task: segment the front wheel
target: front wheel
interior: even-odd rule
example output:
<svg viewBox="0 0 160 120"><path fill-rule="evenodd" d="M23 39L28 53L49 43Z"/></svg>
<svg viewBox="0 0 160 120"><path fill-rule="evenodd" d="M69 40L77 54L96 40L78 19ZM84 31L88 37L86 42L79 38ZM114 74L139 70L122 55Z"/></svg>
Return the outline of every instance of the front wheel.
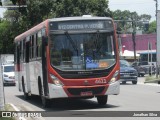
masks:
<svg viewBox="0 0 160 120"><path fill-rule="evenodd" d="M108 100L108 95L103 95L105 96L97 96L97 100L99 105L106 105L106 104Z"/></svg>

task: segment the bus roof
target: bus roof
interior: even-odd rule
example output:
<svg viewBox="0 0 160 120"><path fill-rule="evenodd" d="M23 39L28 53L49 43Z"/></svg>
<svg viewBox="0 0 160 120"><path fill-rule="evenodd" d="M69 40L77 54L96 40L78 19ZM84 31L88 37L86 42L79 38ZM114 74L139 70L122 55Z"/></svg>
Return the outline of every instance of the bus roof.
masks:
<svg viewBox="0 0 160 120"><path fill-rule="evenodd" d="M14 42L20 41L29 35L32 35L35 31L39 31L41 29L45 27L49 27L47 25L48 22L57 21L64 21L79 20L112 20L112 18L108 17L93 17L89 15L83 15L85 16L75 17L66 17L56 18L48 19L42 22L34 27L23 33L19 35L15 38Z"/></svg>
<svg viewBox="0 0 160 120"><path fill-rule="evenodd" d="M49 19L49 21L64 21L77 20L113 20L109 17L95 17L94 15L94 17L86 15L85 16L73 17L65 17L57 18Z"/></svg>
<svg viewBox="0 0 160 120"><path fill-rule="evenodd" d="M48 19L44 21L30 29L19 35L15 38L14 42L20 41L29 35L32 35L34 32L39 30L45 27L47 27Z"/></svg>

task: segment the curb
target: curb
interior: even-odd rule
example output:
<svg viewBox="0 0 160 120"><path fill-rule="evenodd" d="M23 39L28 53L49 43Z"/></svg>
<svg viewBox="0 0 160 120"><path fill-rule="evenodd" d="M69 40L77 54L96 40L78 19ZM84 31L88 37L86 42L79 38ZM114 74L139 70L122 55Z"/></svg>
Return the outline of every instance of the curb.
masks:
<svg viewBox="0 0 160 120"><path fill-rule="evenodd" d="M31 116L26 118L24 117L20 117L22 116L18 117L17 116L17 120L46 120L42 117L35 117ZM7 103L12 106L12 108L16 111L20 111L18 112L22 111L18 109L14 104L10 103ZM35 111L28 108L23 107L23 110L27 111ZM23 111L23 112L24 112L25 111Z"/></svg>

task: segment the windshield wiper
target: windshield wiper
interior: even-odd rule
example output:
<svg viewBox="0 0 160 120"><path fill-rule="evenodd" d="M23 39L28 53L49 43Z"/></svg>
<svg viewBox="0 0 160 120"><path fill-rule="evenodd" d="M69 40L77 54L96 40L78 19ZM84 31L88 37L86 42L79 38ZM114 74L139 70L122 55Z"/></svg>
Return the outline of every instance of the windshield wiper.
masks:
<svg viewBox="0 0 160 120"><path fill-rule="evenodd" d="M70 42L74 50L76 51L78 57L78 51L77 46L74 42L70 35L69 35L67 31L66 30L65 34L68 39Z"/></svg>
<svg viewBox="0 0 160 120"><path fill-rule="evenodd" d="M99 53L100 48L101 50L102 45L102 43L101 45L99 41L100 35L99 34L99 30L97 30L96 34L96 38L94 42L95 48L97 53L98 51Z"/></svg>

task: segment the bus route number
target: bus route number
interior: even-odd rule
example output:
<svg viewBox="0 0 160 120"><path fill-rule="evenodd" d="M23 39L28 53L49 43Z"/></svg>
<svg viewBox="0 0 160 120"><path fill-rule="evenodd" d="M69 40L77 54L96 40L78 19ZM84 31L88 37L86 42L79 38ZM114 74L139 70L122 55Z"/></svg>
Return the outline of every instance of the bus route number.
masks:
<svg viewBox="0 0 160 120"><path fill-rule="evenodd" d="M95 82L97 84L102 84L107 83L107 80L104 78L99 78L101 79L96 79Z"/></svg>

